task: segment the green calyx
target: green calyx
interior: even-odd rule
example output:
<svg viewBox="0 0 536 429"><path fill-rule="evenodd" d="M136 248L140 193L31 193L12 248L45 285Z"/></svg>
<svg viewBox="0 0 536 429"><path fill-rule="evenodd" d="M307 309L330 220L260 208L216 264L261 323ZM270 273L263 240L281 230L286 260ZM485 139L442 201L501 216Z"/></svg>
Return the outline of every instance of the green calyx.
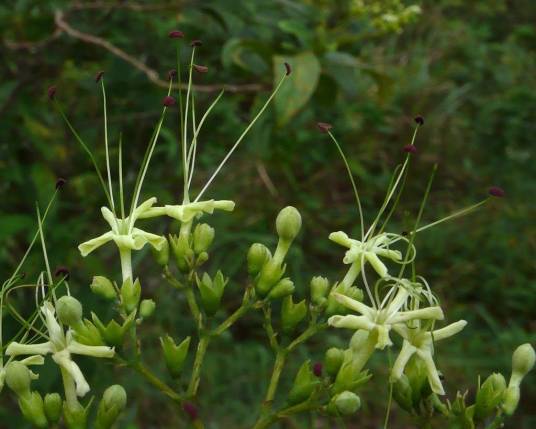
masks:
<svg viewBox="0 0 536 429"><path fill-rule="evenodd" d="M171 336L167 335L160 338L161 345L164 355L165 362L168 370L172 376L176 378L180 376L188 353L191 339L190 337L185 338L181 343L177 345Z"/></svg>

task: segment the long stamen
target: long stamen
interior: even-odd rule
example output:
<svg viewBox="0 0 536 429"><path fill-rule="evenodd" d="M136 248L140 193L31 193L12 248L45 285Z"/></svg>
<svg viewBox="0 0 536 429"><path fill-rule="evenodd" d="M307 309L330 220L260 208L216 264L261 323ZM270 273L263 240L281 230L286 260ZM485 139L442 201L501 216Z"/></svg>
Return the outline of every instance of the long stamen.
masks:
<svg viewBox="0 0 536 429"><path fill-rule="evenodd" d="M110 161L109 152L108 135L107 112L107 101L105 87L104 83L104 79L101 75L100 80L102 92L103 100L104 124L104 129L105 151L106 163L108 184L109 188L109 192L111 201L111 210L115 213L115 207L111 177Z"/></svg>
<svg viewBox="0 0 536 429"><path fill-rule="evenodd" d="M267 107L279 90L283 83L290 73L288 72L283 75L278 84L268 99L260 110L243 132L227 154L218 166L214 172L200 192L196 198L194 202L198 202L212 182L239 145L249 131L260 117Z"/></svg>
<svg viewBox="0 0 536 429"><path fill-rule="evenodd" d="M120 202L121 216L123 220L125 217L124 193L123 182L123 170L122 163L123 165L122 154L122 133L120 133L119 137L119 141L118 164L119 186L120 198Z"/></svg>
<svg viewBox="0 0 536 429"><path fill-rule="evenodd" d="M328 128L327 132L335 144L344 163L348 174L348 176L351 182L355 197L359 214L360 221L361 235L361 240L364 241L364 220L361 202L359 196L354 178L347 159L340 145L334 136Z"/></svg>
<svg viewBox="0 0 536 429"><path fill-rule="evenodd" d="M188 115L190 96L192 85L192 80L193 66L195 54L195 45L193 45L190 63L189 68L189 73L187 90L185 107L184 116L183 138L182 145L183 167L184 180L183 197L183 203L189 203L188 183L189 173L189 166L187 163L187 154L188 150L187 139L188 119ZM194 130L195 133L195 127Z"/></svg>

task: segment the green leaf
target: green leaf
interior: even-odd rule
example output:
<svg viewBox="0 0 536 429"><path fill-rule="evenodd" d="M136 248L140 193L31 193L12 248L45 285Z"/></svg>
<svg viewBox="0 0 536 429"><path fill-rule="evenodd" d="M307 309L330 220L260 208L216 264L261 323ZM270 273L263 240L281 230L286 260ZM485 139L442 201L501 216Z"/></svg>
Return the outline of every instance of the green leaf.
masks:
<svg viewBox="0 0 536 429"><path fill-rule="evenodd" d="M292 66L292 73L287 81L281 88L274 101L277 117L277 123L280 127L285 124L309 101L317 86L321 70L320 64L316 56L310 52L307 52L291 57L277 55L273 57L274 73L274 81L276 85L285 69L282 63L287 62Z"/></svg>

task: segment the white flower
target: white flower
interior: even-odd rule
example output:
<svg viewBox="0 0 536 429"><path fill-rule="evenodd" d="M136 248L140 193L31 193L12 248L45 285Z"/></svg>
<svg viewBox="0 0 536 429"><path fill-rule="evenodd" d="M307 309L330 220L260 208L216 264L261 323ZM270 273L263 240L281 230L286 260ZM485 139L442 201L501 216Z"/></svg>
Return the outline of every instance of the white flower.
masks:
<svg viewBox="0 0 536 429"><path fill-rule="evenodd" d="M165 243L165 238L158 235L149 233L134 227L135 222L140 218L153 217L146 214L151 210L152 205L156 203L156 198L152 197L133 210L132 216L124 218L116 218L112 211L106 207L102 207L101 210L103 216L110 226L110 231L98 237L85 242L78 246L82 256L86 256L94 250L110 241L114 242L120 250L140 250L148 243L152 245L155 249L160 250Z"/></svg>
<svg viewBox="0 0 536 429"><path fill-rule="evenodd" d="M155 217L156 216L166 215L185 223L192 221L195 217L203 213L212 214L215 209L218 209L226 211L233 211L235 206L235 202L228 200L207 200L205 201L193 202L180 205L166 205L162 207L152 207L142 213L139 218Z"/></svg>
<svg viewBox="0 0 536 429"><path fill-rule="evenodd" d="M433 392L440 395L446 394L445 393L441 382L433 359L434 343L452 336L460 332L467 324L466 320L461 320L445 327L432 331L428 331L424 330L419 327L413 327L402 324L394 326L394 330L404 338L402 348L393 366L391 373L391 377L396 380L402 376L405 367L411 357L415 355L424 362L429 383Z"/></svg>
<svg viewBox="0 0 536 429"><path fill-rule="evenodd" d="M49 341L43 343L33 344L23 344L15 342L10 343L6 350L6 355L10 356L29 355L39 355L43 356L50 353L54 361L73 378L75 384L77 396L82 397L91 389L77 364L71 359L71 354L75 354L95 357L110 358L114 356L114 349L106 346L90 346L79 343L73 339L70 328L66 333L56 319L54 306L50 302L46 302L41 306L41 311L44 316L49 337Z"/></svg>
<svg viewBox="0 0 536 429"><path fill-rule="evenodd" d="M356 264L360 268L363 259L369 262L380 277L386 277L388 274L388 270L384 263L380 260L380 256L398 262L402 261L401 251L389 249L389 245L393 240L394 235L386 233L380 234L368 239L361 241L349 238L347 234L341 231L330 233L329 239L349 249L346 253L343 260L344 264ZM399 239L398 235L395 239Z"/></svg>
<svg viewBox="0 0 536 429"><path fill-rule="evenodd" d="M389 336L389 332L395 325L414 320L426 319L437 320L442 320L444 317L442 309L438 306L428 307L421 309L405 311L400 311L410 295L410 291L404 287L398 286L398 290L392 300L384 307L370 307L359 301L337 293L331 295L342 305L361 314L360 316L352 315L348 315L344 316L338 315L333 316L328 319L328 324L338 328L345 328L375 332L378 336L376 348L383 349L387 346L391 346L392 342Z"/></svg>

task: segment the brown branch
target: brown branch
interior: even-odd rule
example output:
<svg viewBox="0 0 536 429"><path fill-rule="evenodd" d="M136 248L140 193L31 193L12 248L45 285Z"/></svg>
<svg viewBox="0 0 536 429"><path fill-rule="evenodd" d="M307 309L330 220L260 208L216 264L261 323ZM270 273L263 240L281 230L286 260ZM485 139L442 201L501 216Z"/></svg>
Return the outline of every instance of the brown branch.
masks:
<svg viewBox="0 0 536 429"><path fill-rule="evenodd" d="M62 31L57 27L52 34L45 38L37 41L16 41L5 39L3 44L8 48L14 50L26 50L34 52L43 48L56 39L61 35Z"/></svg>
<svg viewBox="0 0 536 429"><path fill-rule="evenodd" d="M68 35L74 38L89 44L100 46L133 66L145 74L150 81L159 86L166 89L170 83L160 78L158 72L148 66L144 63L122 50L106 40L97 36L87 33L82 32L72 27L66 22L64 12L58 10L55 13L55 22L57 27ZM224 89L230 92L257 92L266 88L259 84L245 84L229 85L225 84L203 85L198 84L193 86L197 91L204 92L214 92ZM173 86L178 88L178 85Z"/></svg>
<svg viewBox="0 0 536 429"><path fill-rule="evenodd" d="M85 2L75 2L69 5L69 10L89 10L112 9L123 9L135 11L156 11L173 9L179 6L183 2L179 1L174 2L158 4L150 4L124 3L100 2L87 3Z"/></svg>

